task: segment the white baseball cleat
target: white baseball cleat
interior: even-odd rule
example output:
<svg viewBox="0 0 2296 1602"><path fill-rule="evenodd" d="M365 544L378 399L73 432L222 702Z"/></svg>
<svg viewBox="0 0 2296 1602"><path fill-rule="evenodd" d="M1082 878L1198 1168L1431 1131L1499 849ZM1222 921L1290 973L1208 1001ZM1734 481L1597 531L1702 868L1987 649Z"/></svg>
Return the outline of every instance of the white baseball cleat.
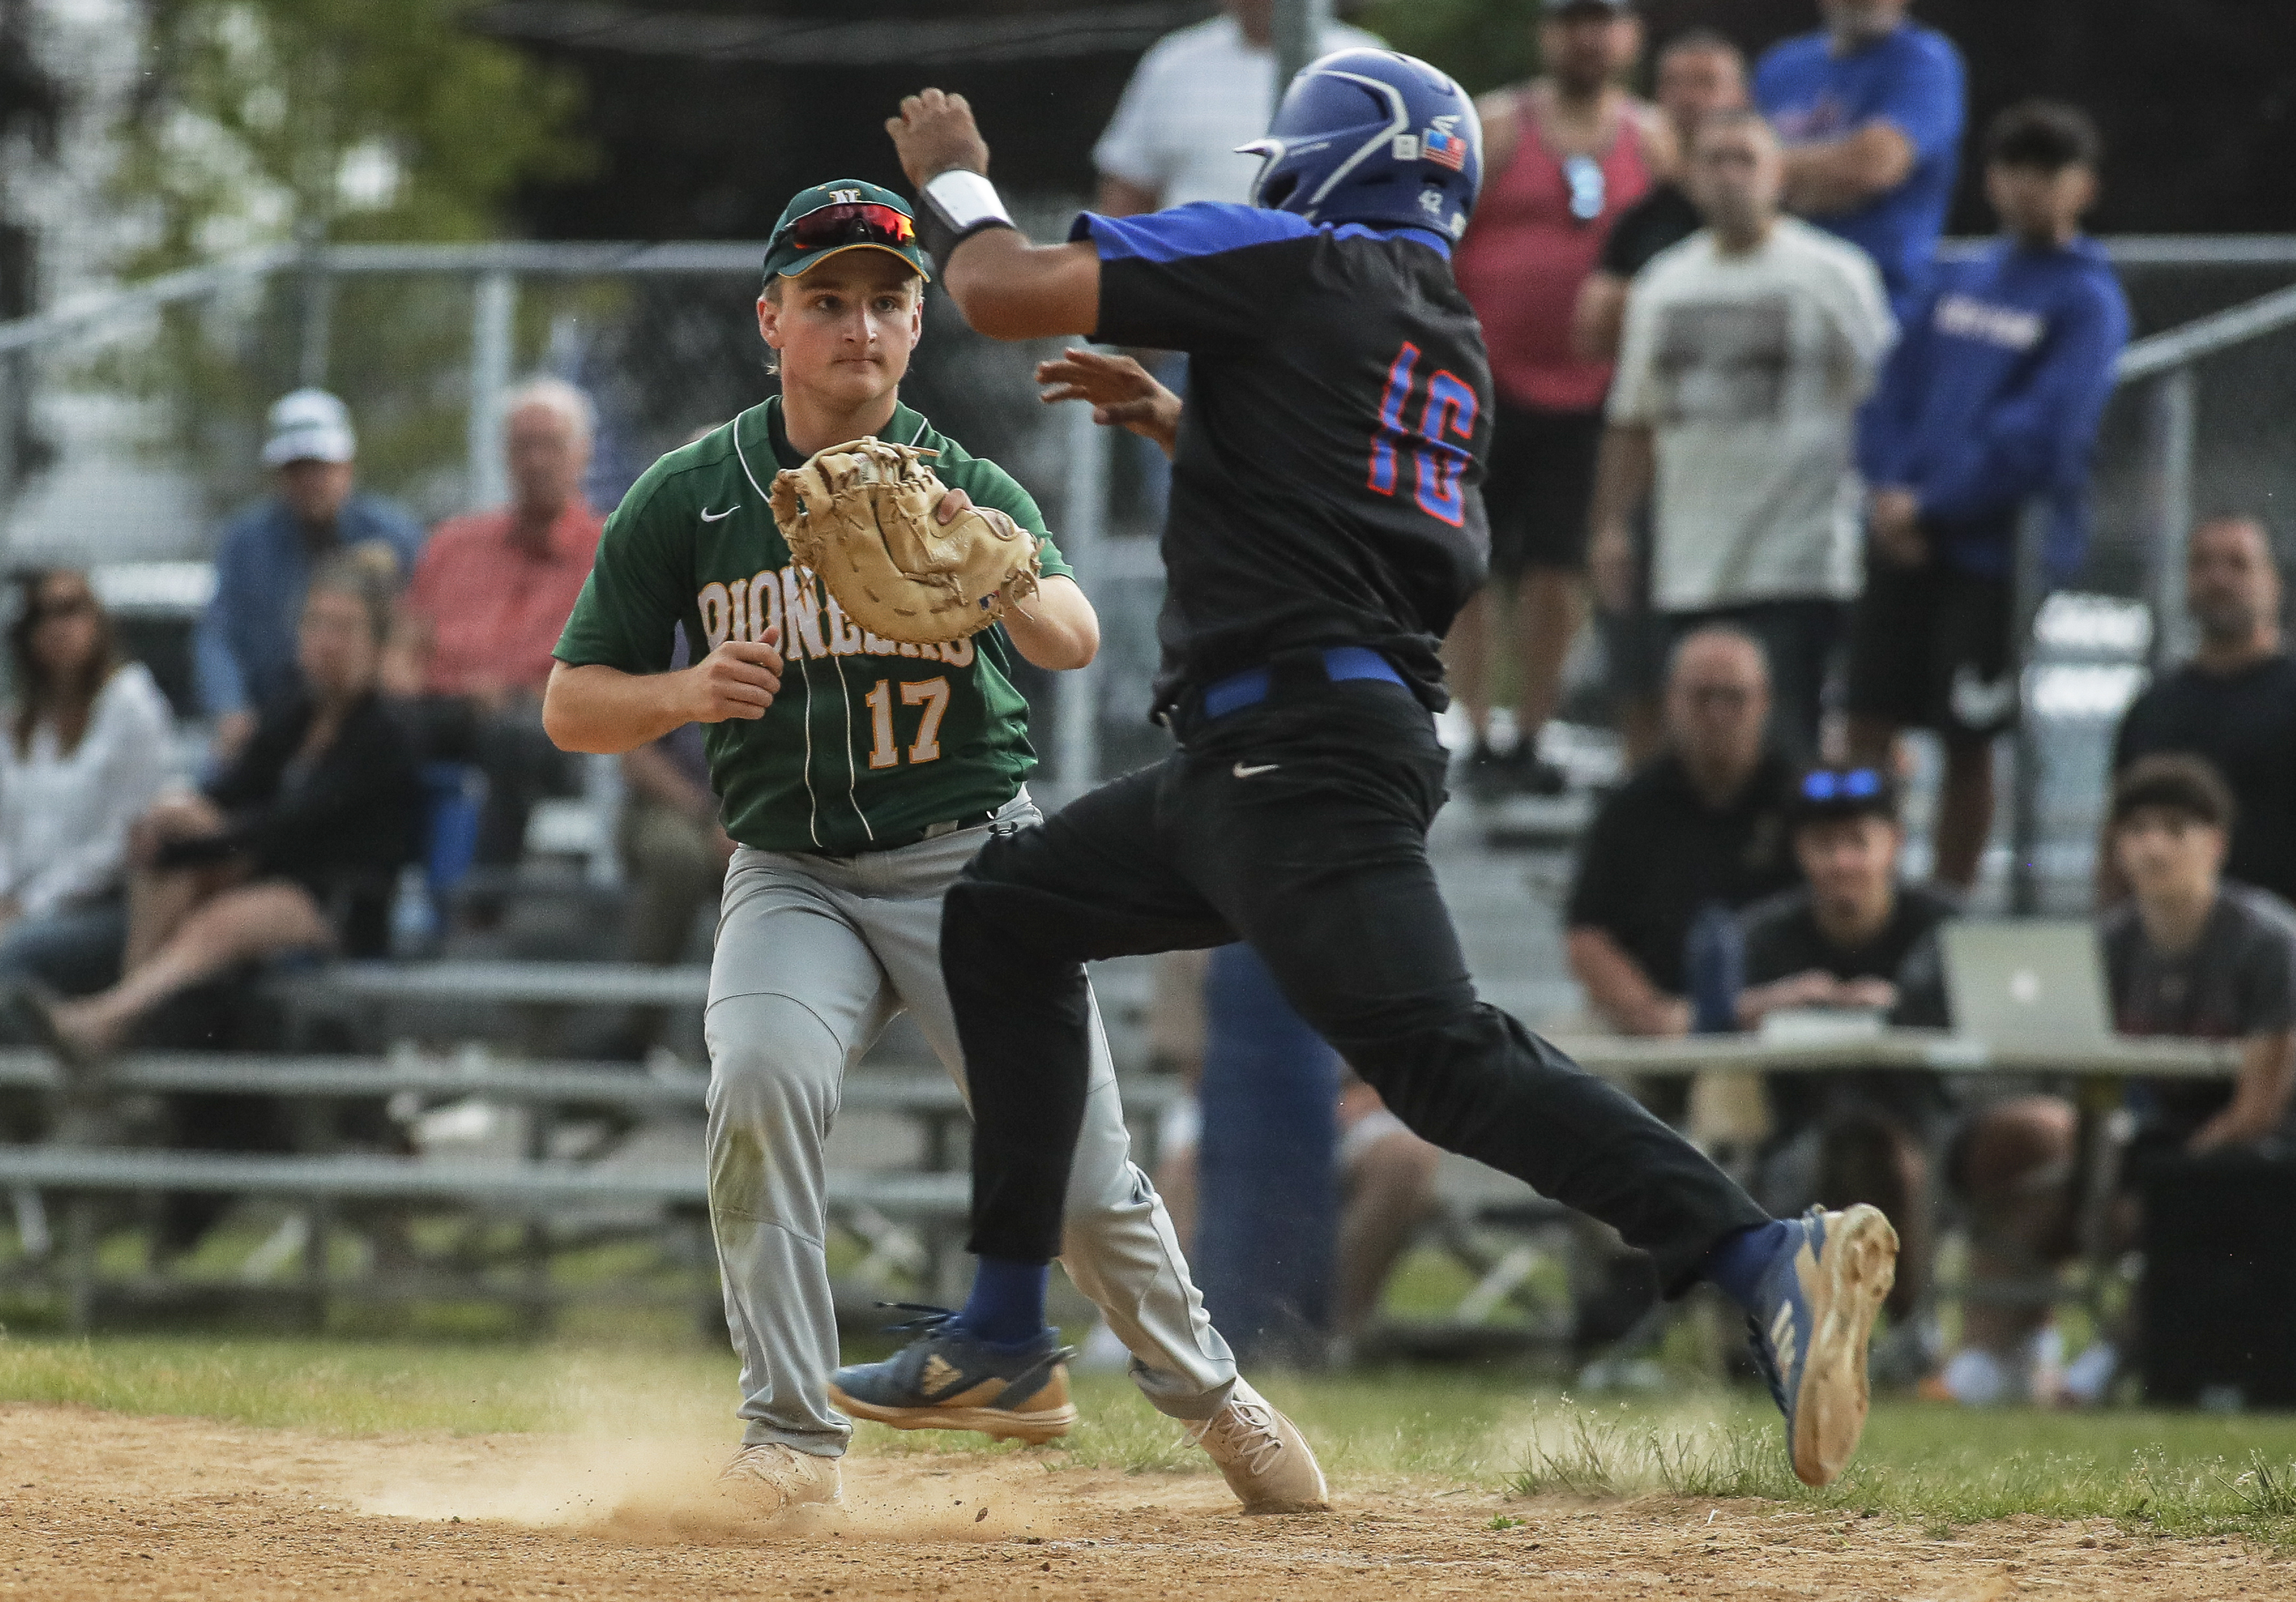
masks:
<svg viewBox="0 0 2296 1602"><path fill-rule="evenodd" d="M1210 1418L1188 1425L1188 1440L1202 1447L1219 1467L1246 1515L1329 1511L1327 1485L1310 1447L1295 1425L1240 1379L1227 1404Z"/></svg>
<svg viewBox="0 0 2296 1602"><path fill-rule="evenodd" d="M730 1494L739 1497L751 1513L771 1516L801 1504L838 1504L841 1492L839 1464L835 1458L801 1452L778 1442L747 1446L736 1453L718 1476L719 1484Z"/></svg>

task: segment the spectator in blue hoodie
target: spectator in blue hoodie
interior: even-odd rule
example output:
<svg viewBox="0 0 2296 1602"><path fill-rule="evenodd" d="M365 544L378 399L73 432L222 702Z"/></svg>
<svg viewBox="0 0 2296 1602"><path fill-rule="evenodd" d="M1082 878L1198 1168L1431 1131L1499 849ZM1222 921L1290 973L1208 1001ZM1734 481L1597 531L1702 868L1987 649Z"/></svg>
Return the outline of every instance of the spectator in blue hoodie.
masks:
<svg viewBox="0 0 2296 1602"><path fill-rule="evenodd" d="M2066 581L2084 560L2088 538L2087 485L2096 431L2130 325L2126 300L2102 249L2080 233L2080 219L2097 196L2101 144L2092 119L2074 107L2034 100L2004 111L1988 132L1986 186L2005 235L1978 260L1944 266L1914 307L1866 420L1860 463L1869 487L1867 586L1853 619L1849 692L1851 754L1859 762L1882 764L1904 727L1937 730L1946 748L1945 788L1936 833L1936 876L1964 888L1973 883L1993 812L1992 743L2016 719L2015 579L2017 531L2027 503L2040 500L2047 513L2045 582Z"/></svg>

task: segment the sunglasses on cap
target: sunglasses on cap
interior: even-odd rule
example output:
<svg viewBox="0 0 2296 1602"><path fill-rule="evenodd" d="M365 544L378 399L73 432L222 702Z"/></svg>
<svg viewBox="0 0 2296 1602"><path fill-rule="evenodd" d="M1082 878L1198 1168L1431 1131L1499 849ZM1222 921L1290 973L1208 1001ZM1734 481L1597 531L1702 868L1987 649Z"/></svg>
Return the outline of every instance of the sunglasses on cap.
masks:
<svg viewBox="0 0 2296 1602"><path fill-rule="evenodd" d="M890 205L870 202L840 202L818 208L791 221L787 237L799 251L807 252L857 245L878 245L898 251L914 247L915 231L913 218Z"/></svg>
<svg viewBox="0 0 2296 1602"><path fill-rule="evenodd" d="M1876 769L1862 768L1843 771L1819 769L1805 775L1800 782L1800 793L1806 801L1820 803L1868 800L1882 794L1884 784L1882 776Z"/></svg>

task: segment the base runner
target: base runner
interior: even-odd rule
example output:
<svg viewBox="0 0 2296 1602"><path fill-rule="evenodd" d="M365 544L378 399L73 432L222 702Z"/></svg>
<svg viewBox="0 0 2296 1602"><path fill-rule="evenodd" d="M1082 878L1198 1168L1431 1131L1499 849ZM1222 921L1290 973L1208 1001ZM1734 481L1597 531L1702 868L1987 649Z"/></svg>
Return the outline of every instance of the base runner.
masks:
<svg viewBox="0 0 2296 1602"><path fill-rule="evenodd" d="M825 1258L824 1147L846 1072L904 1008L962 1085L961 1058L939 963L941 897L985 841L1038 821L1021 781L1034 765L1011 653L1051 670L1082 667L1097 651L1098 622L1022 488L899 403L898 389L921 332L926 267L906 203L873 185L841 180L806 190L791 201L771 237L758 318L780 362L783 392L654 464L609 520L594 571L559 644L544 711L551 736L569 751L618 753L699 721L727 831L740 845L727 875L708 1001L709 1188L729 1328L742 1360L743 1442L725 1478L766 1509L836 1499L850 1426L827 1390L838 1347ZM1061 1258L1128 1349L1140 1389L1210 1452L1249 1510L1321 1506L1324 1483L1305 1441L1238 1376L1229 1350L1204 1314L1160 1197L1131 1161L1111 1065L1095 1014L1087 1095ZM774 476L824 448L867 435L935 451L946 522L964 500L1001 509L1041 540L1042 589L998 626L949 645L898 645L859 629L791 555L767 505ZM942 1389L951 1425L1037 1441L1062 1434L1075 1418L1058 1352L991 1385ZM671 672L674 631L683 626L697 664Z"/></svg>
<svg viewBox="0 0 2296 1602"><path fill-rule="evenodd" d="M1042 1311L1089 1084L1086 959L1250 941L1296 1009L1416 1135L1514 1175L1648 1251L1670 1294L1708 1278L1749 1313L1755 1351L1786 1418L1795 1473L1822 1485L1845 1467L1866 1422L1867 1338L1894 1271L1895 1232L1871 1206L1775 1220L1679 1134L1477 996L1424 847L1447 769L1431 714L1446 703L1438 645L1481 578L1488 541L1479 486L1490 438L1491 386L1481 333L1450 267L1480 178L1475 112L1462 89L1423 62L1381 50L1328 55L1295 77L1274 119L1251 207L1201 203L1119 220L1085 214L1064 245L1036 246L1014 226L987 176L989 154L964 99L931 89L906 100L888 130L946 236L944 283L972 326L1004 340L1077 335L1190 355L1190 396L1176 423L1156 709L1178 742L1164 761L1101 786L1039 826L989 843L947 899L942 955L978 1109L971 1246L980 1261L966 1308L886 1362L840 1370L839 1390L914 1425L934 1423L938 1376L955 1369L986 1380L1054 1347Z"/></svg>

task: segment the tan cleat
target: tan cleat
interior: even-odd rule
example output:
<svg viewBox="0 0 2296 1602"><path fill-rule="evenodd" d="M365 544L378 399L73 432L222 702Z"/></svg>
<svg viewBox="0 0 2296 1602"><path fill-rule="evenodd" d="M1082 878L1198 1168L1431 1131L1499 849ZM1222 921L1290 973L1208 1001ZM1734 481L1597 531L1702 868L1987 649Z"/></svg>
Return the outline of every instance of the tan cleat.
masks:
<svg viewBox="0 0 2296 1602"><path fill-rule="evenodd" d="M1188 1440L1201 1446L1219 1467L1247 1515L1319 1512L1329 1510L1327 1485L1308 1442L1291 1421L1243 1381L1238 1380L1227 1404L1211 1418L1189 1425Z"/></svg>
<svg viewBox="0 0 2296 1602"><path fill-rule="evenodd" d="M1861 1203L1838 1212L1814 1206L1787 1224L1786 1238L1760 1279L1757 1307L1749 1312L1749 1335L1756 1360L1786 1421L1792 1465L1798 1478L1814 1488L1829 1484L1847 1468L1861 1437L1870 1405L1867 1358L1874 1324L1893 1284L1899 1240L1882 1212Z"/></svg>
<svg viewBox="0 0 2296 1602"><path fill-rule="evenodd" d="M745 1446L730 1460L718 1477L720 1487L742 1500L750 1513L770 1516L803 1504L838 1504L841 1495L840 1467L835 1458L801 1452L778 1442Z"/></svg>

